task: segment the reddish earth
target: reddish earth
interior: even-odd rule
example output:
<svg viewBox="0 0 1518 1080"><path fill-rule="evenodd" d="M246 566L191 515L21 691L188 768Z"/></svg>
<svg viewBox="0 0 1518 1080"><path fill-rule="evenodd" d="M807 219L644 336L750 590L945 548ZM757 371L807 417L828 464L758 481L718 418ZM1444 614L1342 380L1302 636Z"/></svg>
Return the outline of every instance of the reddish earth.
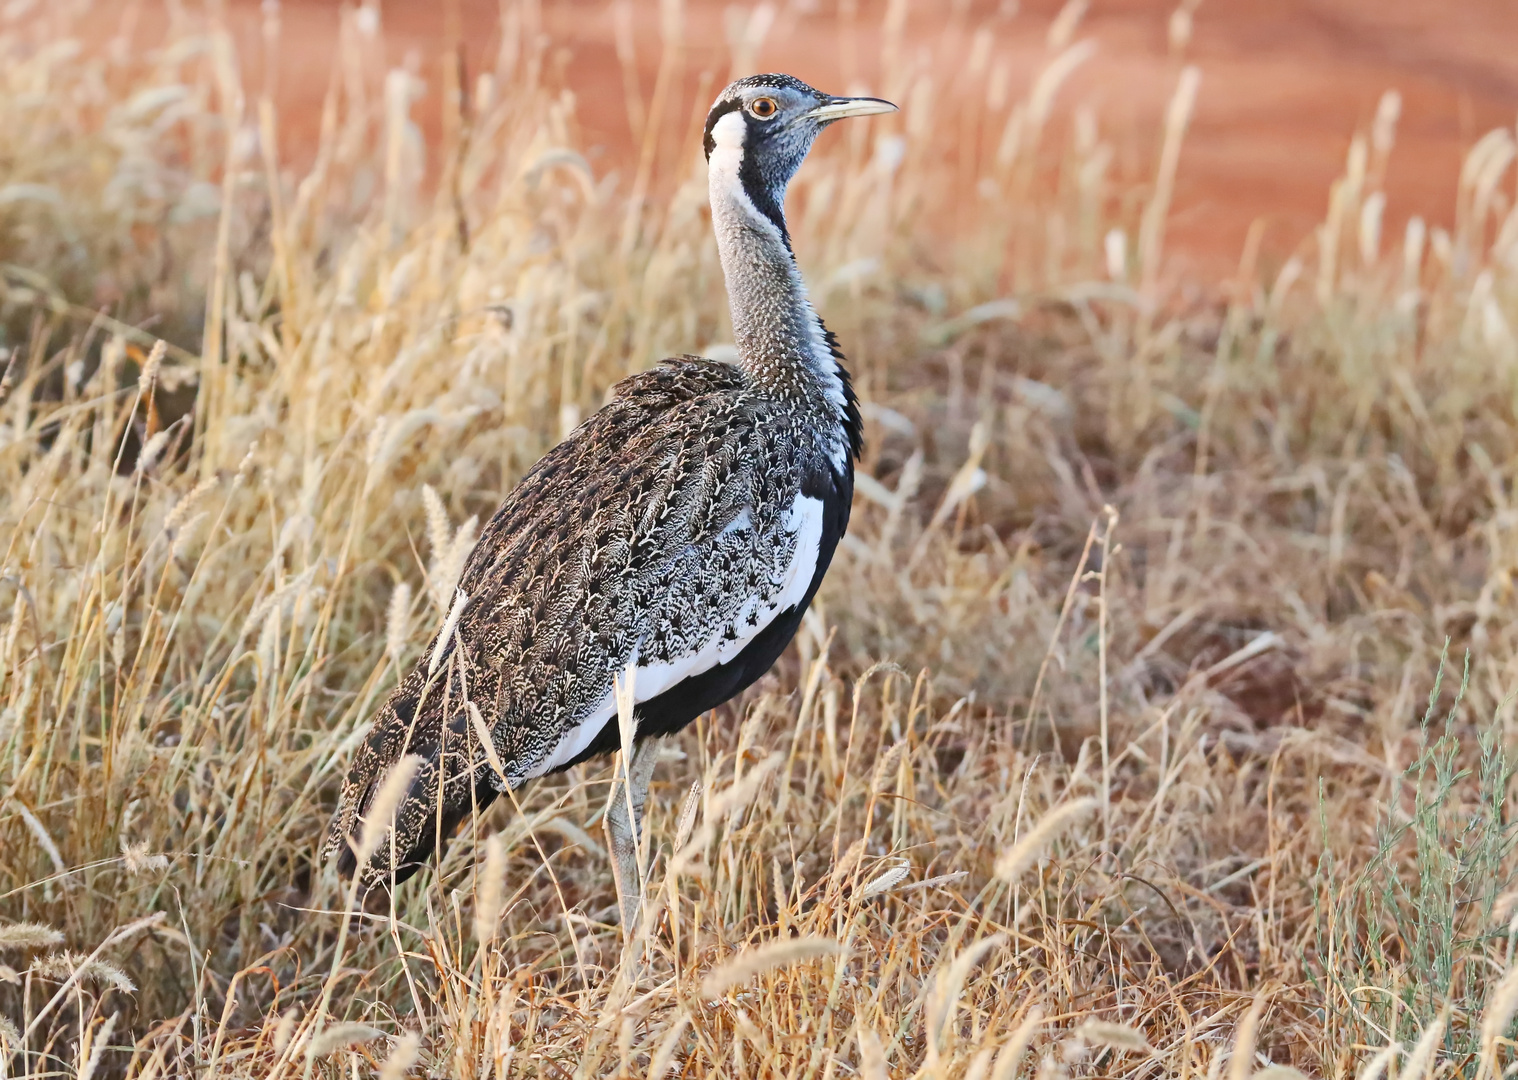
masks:
<svg viewBox="0 0 1518 1080"><path fill-rule="evenodd" d="M1214 276L1234 267L1252 221L1264 219L1266 252L1285 253L1301 242L1324 212L1329 184L1341 172L1350 136L1368 126L1384 89L1402 94L1402 117L1387 179L1391 229L1412 213L1449 225L1462 153L1486 131L1518 119L1518 14L1513 0L1206 0L1196 9L1192 39L1182 55L1203 72L1197 108L1181 161L1169 248L1190 272ZM1148 175L1155 155L1159 124L1182 62L1169 45L1172 0L1094 0L1075 36L1095 38L1099 51L1060 93L1062 104L1090 103L1127 176ZM903 54L928 66L951 96L977 27L993 27L993 58L1012 61L1012 100L1020 98L1048 57L1044 39L1061 6L1058 0L1013 0L918 0L910 6ZM886 0L779 0L775 22L754 67L786 70L825 88L890 85L879 64ZM581 127L601 169L627 164L634 155L609 0L541 0L543 29L561 44L562 78L577 94ZM333 0L284 0L277 71L288 156L312 140L333 60L341 7ZM495 0L385 0L381 10L386 63L402 63L409 54L433 87L441 58L456 37L475 71L492 55L500 6ZM732 65L721 0L687 0L683 61L668 125L670 148L690 119L703 72L720 85ZM641 94L648 97L659 58L659 0L631 0ZM258 0L233 0L232 13L245 62L256 79L262 64Z"/></svg>

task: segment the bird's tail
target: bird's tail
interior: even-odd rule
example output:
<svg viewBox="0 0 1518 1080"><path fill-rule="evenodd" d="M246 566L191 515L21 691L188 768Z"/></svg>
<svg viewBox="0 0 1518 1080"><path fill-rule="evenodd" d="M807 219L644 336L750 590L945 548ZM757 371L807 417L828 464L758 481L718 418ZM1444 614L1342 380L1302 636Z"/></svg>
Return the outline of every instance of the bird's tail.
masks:
<svg viewBox="0 0 1518 1080"><path fill-rule="evenodd" d="M444 722L441 699L436 709L418 709L416 696L408 695L405 682L377 714L370 734L362 743L349 770L327 837L323 855L336 859L339 873L346 878L357 875L363 893L378 885L392 887L415 874L448 839L462 820L491 804L497 793L463 711ZM393 768L414 755L414 772L399 790L385 788ZM371 850L363 850L366 837Z"/></svg>

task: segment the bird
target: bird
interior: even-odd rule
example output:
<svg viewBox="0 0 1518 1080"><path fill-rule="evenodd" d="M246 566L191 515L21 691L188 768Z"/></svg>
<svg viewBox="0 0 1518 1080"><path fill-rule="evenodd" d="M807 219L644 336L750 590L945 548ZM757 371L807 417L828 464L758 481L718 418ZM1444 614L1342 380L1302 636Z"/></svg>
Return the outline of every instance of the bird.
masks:
<svg viewBox="0 0 1518 1080"><path fill-rule="evenodd" d="M821 132L839 120L897 111L888 100L824 94L789 74L761 74L738 79L720 92L705 121L704 139L712 223L730 307L736 359L671 358L615 384L609 401L540 459L505 498L465 561L451 613L429 648L389 695L353 756L323 850L355 887L392 889L422 868L470 814L529 781L623 747L615 692L625 682L633 699L634 744L621 777L629 798L611 798L607 818L619 894L637 886L636 837L660 740L737 695L765 674L791 641L847 527L862 436L861 413L839 343L814 310L795 258L784 212L786 189ZM405 758L411 766L382 844L359 843L386 777ZM623 897L623 922L637 909Z"/></svg>

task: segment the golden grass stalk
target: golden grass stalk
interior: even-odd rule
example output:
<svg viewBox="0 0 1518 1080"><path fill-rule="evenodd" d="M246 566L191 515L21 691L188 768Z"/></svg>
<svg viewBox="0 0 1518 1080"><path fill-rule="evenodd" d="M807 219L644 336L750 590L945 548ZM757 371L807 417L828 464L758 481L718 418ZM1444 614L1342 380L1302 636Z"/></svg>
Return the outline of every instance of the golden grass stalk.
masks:
<svg viewBox="0 0 1518 1080"><path fill-rule="evenodd" d="M36 923L17 923L0 926L0 950L22 950L47 948L63 943L64 937L62 933L51 927Z"/></svg>
<svg viewBox="0 0 1518 1080"><path fill-rule="evenodd" d="M368 1025L349 1022L341 1022L328 1027L311 1041L307 1050L308 1059L316 1059L325 1057L340 1050L362 1045L384 1036L384 1031Z"/></svg>
<svg viewBox="0 0 1518 1080"><path fill-rule="evenodd" d="M392 1050L383 1063L379 1074L380 1080L403 1080L420 1056L421 1039L415 1032L408 1032L396 1040Z"/></svg>
<svg viewBox="0 0 1518 1080"><path fill-rule="evenodd" d="M647 1073L648 1080L658 1080L667 1074L675 1063L675 1055L679 1051L681 1040L690 1021L689 1015L681 1013L664 1033L650 1061Z"/></svg>
<svg viewBox="0 0 1518 1080"><path fill-rule="evenodd" d="M475 913L475 931L476 939L482 947L488 946L495 938L504 902L506 859L504 839L497 833L489 837L485 844L485 858L480 868Z"/></svg>
<svg viewBox="0 0 1518 1080"><path fill-rule="evenodd" d="M1043 1010L1035 1005L1030 1010L998 1053L992 1070L990 1080L1011 1080L1017 1073L1029 1045L1035 1033L1043 1022Z"/></svg>
<svg viewBox="0 0 1518 1080"><path fill-rule="evenodd" d="M428 669L429 677L435 674L468 600L467 596L462 589L456 589L441 630L439 631L434 649L429 660Z"/></svg>
<svg viewBox="0 0 1518 1080"><path fill-rule="evenodd" d="M391 766L370 802L354 852L359 866L365 865L385 840L399 805L409 789L422 760L417 755L407 754Z"/></svg>
<svg viewBox="0 0 1518 1080"><path fill-rule="evenodd" d="M1398 1080L1424 1080L1431 1075L1436 1065L1436 1056L1447 1022L1443 1016L1425 1026L1417 1042L1408 1053L1398 1074Z"/></svg>
<svg viewBox="0 0 1518 1080"><path fill-rule="evenodd" d="M721 966L710 971L703 979L700 986L702 997L710 999L719 997L731 988L747 982L755 976L772 969L824 957L845 955L847 951L838 941L812 936L786 940L774 941L745 950Z"/></svg>
<svg viewBox="0 0 1518 1080"><path fill-rule="evenodd" d="M1021 876L1040 856L1048 845L1099 807L1099 799L1084 797L1062 805L1046 813L1031 830L998 858L995 868L996 877L1014 884Z"/></svg>
<svg viewBox="0 0 1518 1080"><path fill-rule="evenodd" d="M1092 1045L1141 1054L1154 1054L1155 1050L1142 1032L1131 1026L1093 1019L1084 1021L1075 1029L1075 1034Z"/></svg>
<svg viewBox="0 0 1518 1080"><path fill-rule="evenodd" d="M1165 116L1165 134L1153 194L1144 212L1138 238L1138 253L1141 277L1144 287L1151 290L1156 286L1160 269L1164 235L1178 169L1180 153L1194 109L1201 77L1199 67L1190 64L1182 70Z"/></svg>

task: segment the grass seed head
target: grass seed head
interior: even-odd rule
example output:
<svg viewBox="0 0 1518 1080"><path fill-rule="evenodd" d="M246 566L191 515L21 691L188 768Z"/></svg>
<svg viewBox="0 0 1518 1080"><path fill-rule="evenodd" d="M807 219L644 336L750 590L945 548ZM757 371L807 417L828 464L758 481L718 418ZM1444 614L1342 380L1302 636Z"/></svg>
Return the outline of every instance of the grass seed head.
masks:
<svg viewBox="0 0 1518 1080"><path fill-rule="evenodd" d="M857 1033L860 1063L859 1069L862 1080L888 1080L888 1070L886 1056L880 1040L872 1028L860 1026Z"/></svg>
<svg viewBox="0 0 1518 1080"><path fill-rule="evenodd" d="M90 1054L78 1075L78 1080L91 1080L98 1068L104 1051L109 1044L110 1037L120 1016L120 1013L111 1013L99 1027L90 1033Z"/></svg>
<svg viewBox="0 0 1518 1080"><path fill-rule="evenodd" d="M79 981L91 981L110 988L129 993L136 990L136 986L121 968L105 959L71 951L60 951L41 958L33 964L31 970L40 977L60 982L66 981L78 974Z"/></svg>
<svg viewBox="0 0 1518 1080"><path fill-rule="evenodd" d="M276 1025L272 1041L273 1050L276 1056L282 1055L288 1046L294 1034L298 1018L295 1009L288 1009L281 1015Z"/></svg>
<svg viewBox="0 0 1518 1080"><path fill-rule="evenodd" d="M144 362L139 378L139 392L145 396L150 393L157 382L162 363L166 353L166 342L159 340L154 342Z"/></svg>
<svg viewBox="0 0 1518 1080"><path fill-rule="evenodd" d="M335 1052L364 1044L385 1036L383 1031L366 1024L350 1022L341 1022L329 1027L311 1041L306 1054L310 1060L316 1060L327 1056Z"/></svg>
<svg viewBox="0 0 1518 1080"><path fill-rule="evenodd" d="M707 999L717 998L731 988L746 982L754 976L774 968L823 957L843 955L846 951L838 941L813 936L771 942L745 950L726 963L708 973L701 982L701 995Z"/></svg>
<svg viewBox="0 0 1518 1080"><path fill-rule="evenodd" d="M120 846L124 864L128 872L133 875L151 872L168 870L169 861L166 855L159 853L150 853L148 841L130 842L123 835L120 839Z"/></svg>
<svg viewBox="0 0 1518 1080"><path fill-rule="evenodd" d="M998 1053L991 1074L991 1080L1013 1080L1017 1073L1027 1049L1043 1020L1043 1013L1041 1007L1034 1005Z"/></svg>
<svg viewBox="0 0 1518 1080"><path fill-rule="evenodd" d="M1518 966L1514 966L1505 973L1492 992L1481 1025L1481 1034L1483 1045L1491 1053L1495 1053L1497 1042L1507 1030L1515 1012L1518 1012Z"/></svg>
<svg viewBox="0 0 1518 1080"><path fill-rule="evenodd" d="M998 877L1009 883L1015 883L1021 876L1039 857L1047 846L1069 829L1095 811L1101 805L1097 799L1087 797L1072 801L1047 812L1032 829L997 860L995 870Z"/></svg>
<svg viewBox="0 0 1518 1080"><path fill-rule="evenodd" d="M411 586L407 581L401 581L393 588L387 609L386 626L386 653L395 663L399 663L409 637L409 615L411 603Z"/></svg>
<svg viewBox="0 0 1518 1080"><path fill-rule="evenodd" d="M488 946L495 938L504 902L506 859L504 838L498 833L489 836L485 844L485 857L479 869L478 895L476 901L475 927L476 939L482 947Z"/></svg>
<svg viewBox="0 0 1518 1080"><path fill-rule="evenodd" d="M64 938L62 933L51 927L37 923L15 923L7 925L0 925L0 951L50 948L63 942Z"/></svg>
<svg viewBox="0 0 1518 1080"><path fill-rule="evenodd" d="M420 1056L421 1039L415 1032L407 1032L395 1041L394 1046L382 1065L379 1076L381 1080L403 1080Z"/></svg>
<svg viewBox="0 0 1518 1080"><path fill-rule="evenodd" d="M1150 1054L1156 1052L1142 1032L1130 1026L1097 1020L1086 1020L1075 1029L1075 1033L1091 1045L1135 1053Z"/></svg>
<svg viewBox="0 0 1518 1080"><path fill-rule="evenodd" d="M407 754L389 769L372 800L365 816L359 840L355 848L357 863L361 867L374 855L387 835L399 805L409 789L421 762L420 756Z"/></svg>

